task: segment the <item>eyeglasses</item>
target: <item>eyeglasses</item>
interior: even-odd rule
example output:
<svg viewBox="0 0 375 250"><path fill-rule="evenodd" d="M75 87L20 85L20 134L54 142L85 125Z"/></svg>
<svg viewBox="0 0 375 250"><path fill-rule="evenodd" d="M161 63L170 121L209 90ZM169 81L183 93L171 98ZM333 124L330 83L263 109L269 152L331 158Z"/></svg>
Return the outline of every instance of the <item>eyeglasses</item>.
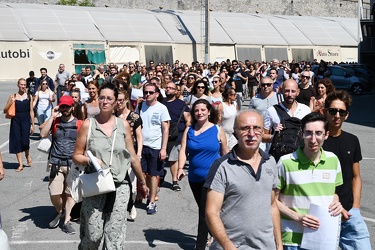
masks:
<svg viewBox="0 0 375 250"><path fill-rule="evenodd" d="M345 116L349 113L348 112L347 110L332 108L328 108L327 110L329 114L334 116L335 115L336 115L338 111L340 116Z"/></svg>
<svg viewBox="0 0 375 250"><path fill-rule="evenodd" d="M265 84L261 84L261 87L269 87L273 84L271 83L267 83Z"/></svg>
<svg viewBox="0 0 375 250"><path fill-rule="evenodd" d="M111 103L116 99L112 98L108 98L104 96L99 96L99 102L104 103L102 102L108 101L106 102Z"/></svg>
<svg viewBox="0 0 375 250"><path fill-rule="evenodd" d="M143 91L144 95L152 95L156 93L153 91L144 91L144 93Z"/></svg>
<svg viewBox="0 0 375 250"><path fill-rule="evenodd" d="M205 89L205 86L198 86L195 88L201 89Z"/></svg>
<svg viewBox="0 0 375 250"><path fill-rule="evenodd" d="M262 134L263 130L263 128L259 126L244 126L242 127L238 127L238 128L241 132L241 134L250 133L252 129L254 133L254 134L258 135Z"/></svg>
<svg viewBox="0 0 375 250"><path fill-rule="evenodd" d="M310 79L310 76L301 75L302 78Z"/></svg>
<svg viewBox="0 0 375 250"><path fill-rule="evenodd" d="M316 138L323 138L325 135L326 134L322 131L304 131L303 134L304 138L310 139L311 138L315 135Z"/></svg>

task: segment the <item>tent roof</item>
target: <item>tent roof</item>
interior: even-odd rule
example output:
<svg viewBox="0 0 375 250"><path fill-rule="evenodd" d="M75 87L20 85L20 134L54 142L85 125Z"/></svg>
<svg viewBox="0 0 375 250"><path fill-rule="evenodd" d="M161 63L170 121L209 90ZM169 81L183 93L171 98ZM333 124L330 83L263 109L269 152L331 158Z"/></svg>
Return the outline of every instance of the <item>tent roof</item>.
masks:
<svg viewBox="0 0 375 250"><path fill-rule="evenodd" d="M30 40L43 41L91 41L124 42L175 43L204 43L202 13L198 11L147 10L93 7L29 4L13 4L0 4L0 20L2 24L0 28L0 41L26 41ZM332 18L300 16L279 16L257 15L238 13L211 12L210 19L210 43L216 44L263 45L280 46L295 45L308 46L317 45L340 46L357 46L358 28L357 19L351 18Z"/></svg>

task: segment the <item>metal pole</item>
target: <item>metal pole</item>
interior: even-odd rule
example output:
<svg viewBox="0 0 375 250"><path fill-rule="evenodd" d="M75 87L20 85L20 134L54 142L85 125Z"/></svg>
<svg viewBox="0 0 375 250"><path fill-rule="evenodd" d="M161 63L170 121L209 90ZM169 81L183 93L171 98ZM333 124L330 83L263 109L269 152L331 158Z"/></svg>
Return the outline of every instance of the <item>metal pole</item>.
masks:
<svg viewBox="0 0 375 250"><path fill-rule="evenodd" d="M205 0L205 46L205 63L207 63L207 65L210 61L210 57L209 53L210 49L210 10L209 5L210 7L210 2L209 0Z"/></svg>

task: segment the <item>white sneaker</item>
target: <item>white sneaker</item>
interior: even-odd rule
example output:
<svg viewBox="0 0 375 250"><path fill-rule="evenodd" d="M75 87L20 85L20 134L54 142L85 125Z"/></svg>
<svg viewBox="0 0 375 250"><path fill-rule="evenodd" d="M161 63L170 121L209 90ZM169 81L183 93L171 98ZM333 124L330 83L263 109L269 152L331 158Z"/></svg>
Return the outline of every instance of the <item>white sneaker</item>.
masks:
<svg viewBox="0 0 375 250"><path fill-rule="evenodd" d="M134 221L137 215L137 211L134 205L133 204L131 211L129 213L129 220Z"/></svg>

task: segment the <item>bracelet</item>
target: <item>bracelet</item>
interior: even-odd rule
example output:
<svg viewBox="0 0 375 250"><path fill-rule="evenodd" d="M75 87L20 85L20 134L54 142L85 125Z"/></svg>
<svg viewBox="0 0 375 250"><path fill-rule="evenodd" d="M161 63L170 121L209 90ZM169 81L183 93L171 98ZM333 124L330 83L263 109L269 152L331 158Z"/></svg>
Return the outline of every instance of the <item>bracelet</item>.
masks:
<svg viewBox="0 0 375 250"><path fill-rule="evenodd" d="M139 181L140 185L145 185L146 184L145 181L140 181L140 183Z"/></svg>

